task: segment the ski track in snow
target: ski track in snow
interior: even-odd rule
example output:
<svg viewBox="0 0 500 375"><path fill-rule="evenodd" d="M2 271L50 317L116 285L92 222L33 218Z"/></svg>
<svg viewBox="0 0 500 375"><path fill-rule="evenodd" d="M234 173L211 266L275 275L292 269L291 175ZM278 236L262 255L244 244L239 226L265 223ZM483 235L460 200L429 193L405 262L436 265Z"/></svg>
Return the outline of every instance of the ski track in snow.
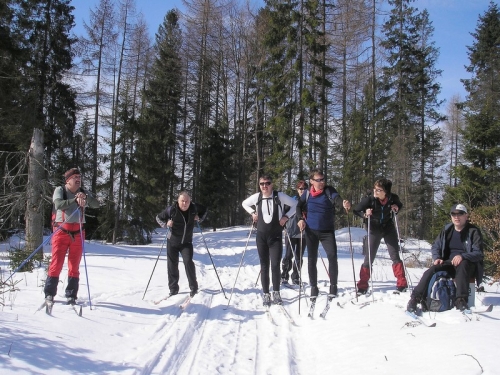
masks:
<svg viewBox="0 0 500 375"><path fill-rule="evenodd" d="M467 316L455 310L439 313L425 313L423 318L438 325L433 330L417 323L403 313L410 293L393 294L395 284L386 250L382 244L374 264L373 294L355 297L349 248L342 244L342 234L336 235L339 246L339 296L333 300L325 319L319 317L327 302L328 282L322 262L318 260L318 285L320 289L313 320L308 319L310 286L301 291L299 303L299 289L281 287L284 308L293 320L293 325L277 305L269 308L274 322L269 321L262 303L262 289L257 276L260 270L254 237L250 238L236 284L235 279L248 236L248 228L228 228L204 234L226 294L225 299L205 245L198 233L194 238L195 262L200 290L183 310L178 306L187 298L188 284L183 267L180 263L180 293L156 304L168 291L164 250L155 272L151 274L163 238L160 233L149 246L112 246L89 242L89 267L92 311L89 307L86 277L81 279L79 301L84 306L83 317L79 317L67 306L55 304L52 318L43 311L33 314L43 300L38 273L26 274L16 303L12 302L12 311L0 311L3 328L0 339L4 354L0 351L0 368L3 373L14 374L49 373L57 375L71 373L145 375L155 374L178 375L264 375L290 375L328 373L347 375L363 373L367 364L377 373L391 375L400 374L400 370L414 354L414 347L418 346L428 361L413 363L417 375L428 370L447 372L451 362L464 373L477 373L477 362L464 355L461 342L471 336L478 342L497 340L496 329L481 329L481 323L493 323L500 318L495 308L490 315L474 314ZM432 360L433 348L424 344L431 340L435 342L451 335L456 338L449 343L455 350L444 352L444 359ZM467 351L493 375L496 364L480 347L470 346ZM475 296L478 304L499 303L500 297L494 292ZM354 243L356 270L361 265L360 240ZM63 300L65 281L63 276L56 300ZM149 275L153 276L146 297L142 299ZM304 256L303 275L307 283L307 256ZM423 269L410 269L410 275L422 273ZM229 294L234 285L234 292L228 305Z"/></svg>
<svg viewBox="0 0 500 375"><path fill-rule="evenodd" d="M145 358L149 358L141 370L135 373L144 375L155 374L175 374L190 373L189 368L184 372L184 367L190 367L190 363L196 361L196 351L201 344L209 317L213 295L200 291L189 303L184 309L180 308L180 304L185 300L185 296L179 300L171 297L166 302L166 304L172 304L170 299L175 300L174 304L178 311L174 316L166 319L158 326L148 340L152 345L142 349L137 359ZM198 307L197 312L193 312L193 304L201 305L202 308Z"/></svg>

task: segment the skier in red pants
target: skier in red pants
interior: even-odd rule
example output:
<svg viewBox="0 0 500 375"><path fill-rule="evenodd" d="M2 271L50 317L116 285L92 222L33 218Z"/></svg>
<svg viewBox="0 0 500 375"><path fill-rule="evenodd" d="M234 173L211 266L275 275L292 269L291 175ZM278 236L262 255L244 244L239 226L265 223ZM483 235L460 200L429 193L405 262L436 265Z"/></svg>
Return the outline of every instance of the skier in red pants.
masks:
<svg viewBox="0 0 500 375"><path fill-rule="evenodd" d="M382 238L384 239L392 262L393 273L396 278L396 289L400 292L406 291L408 285L405 275L404 266L399 255L399 242L397 231L393 221L393 217L402 207L402 203L397 195L391 193L392 182L384 178L375 181L373 191L373 195L369 195L362 199L354 209L354 213L358 216L366 220L370 217L370 231L367 238L363 243L365 258L360 270L360 278L357 284L358 294L365 294L368 289L368 282L370 278L370 269L371 267L369 259L373 263L375 257ZM370 254L368 252L368 240L369 244Z"/></svg>
<svg viewBox="0 0 500 375"><path fill-rule="evenodd" d="M79 267L82 255L82 242L85 238L85 232L82 225L85 223L84 208L86 207L99 208L99 201L86 191L81 188L81 174L78 168L73 168L65 172L64 177L66 182L64 186L57 187L54 192L53 199L54 207L56 211L53 220L53 228L54 232L52 240L52 247L51 260L44 289L46 303L52 304L57 291L57 287L66 254L68 254L68 280L65 294L68 304L75 304L76 302L79 285Z"/></svg>

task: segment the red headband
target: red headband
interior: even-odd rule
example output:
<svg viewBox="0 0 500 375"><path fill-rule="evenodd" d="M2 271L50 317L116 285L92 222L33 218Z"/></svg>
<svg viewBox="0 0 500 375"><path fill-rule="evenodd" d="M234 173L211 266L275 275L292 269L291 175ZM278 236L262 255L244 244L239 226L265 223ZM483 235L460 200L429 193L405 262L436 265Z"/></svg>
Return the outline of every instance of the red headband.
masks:
<svg viewBox="0 0 500 375"><path fill-rule="evenodd" d="M64 175L65 181L67 181L72 177L75 175L81 175L81 174L78 168L72 168L67 171L66 171Z"/></svg>

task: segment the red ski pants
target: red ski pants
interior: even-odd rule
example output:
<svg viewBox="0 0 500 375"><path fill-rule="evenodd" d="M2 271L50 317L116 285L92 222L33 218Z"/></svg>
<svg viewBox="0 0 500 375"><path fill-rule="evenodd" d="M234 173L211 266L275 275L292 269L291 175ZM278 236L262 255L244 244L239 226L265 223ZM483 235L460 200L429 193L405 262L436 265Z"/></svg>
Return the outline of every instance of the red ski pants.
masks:
<svg viewBox="0 0 500 375"><path fill-rule="evenodd" d="M53 235L52 242L52 256L48 272L48 276L53 277L59 277L64 264L66 253L68 254L68 277L79 278L79 267L82 256L82 238L80 234L80 223L66 223L64 226L64 231L60 230ZM83 229L82 234L85 240L85 232ZM72 232L70 234L66 232Z"/></svg>

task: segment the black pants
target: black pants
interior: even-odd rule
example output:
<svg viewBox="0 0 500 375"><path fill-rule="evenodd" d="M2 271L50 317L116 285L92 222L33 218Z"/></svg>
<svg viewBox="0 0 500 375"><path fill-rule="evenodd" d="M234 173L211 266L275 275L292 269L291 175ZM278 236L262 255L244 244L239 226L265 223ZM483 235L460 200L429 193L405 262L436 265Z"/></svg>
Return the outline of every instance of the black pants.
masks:
<svg viewBox="0 0 500 375"><path fill-rule="evenodd" d="M59 281L59 277L55 277L47 276L44 289L45 296L55 296L57 293L57 288ZM72 297L77 299L77 297L79 286L79 278L73 277L68 277L68 281L65 293L66 298Z"/></svg>
<svg viewBox="0 0 500 375"><path fill-rule="evenodd" d="M300 238L293 238L289 237L285 234L286 253L282 261L282 270L281 277L288 281L290 271L293 267L293 271L291 277L292 280L299 280L299 272L297 266L301 269L304 251L306 244L305 235L302 239Z"/></svg>
<svg viewBox="0 0 500 375"><path fill-rule="evenodd" d="M371 222L370 225L369 237L364 239L363 244L364 249L363 253L365 256L363 266L370 269L369 255L371 258L371 262L373 263L382 239L383 238L387 247L389 255L393 263L393 264L400 263L401 259L399 255L399 250L398 237L396 229L392 222L388 224L384 227L377 223ZM368 254L368 240L370 247L370 254Z"/></svg>
<svg viewBox="0 0 500 375"><path fill-rule="evenodd" d="M317 264L319 243L320 241L327 255L329 265L328 266L328 271L330 279L330 285L336 285L338 277L338 269L337 248L334 231L317 231L306 228L306 237L308 253L308 266L309 278L311 287L317 287Z"/></svg>
<svg viewBox="0 0 500 375"><path fill-rule="evenodd" d="M261 271L261 280L263 293L269 293L270 287L270 278L269 271L271 268L272 282L274 291L280 291L280 262L282 255L282 236L281 231L272 235L266 234L260 231L257 231L256 239L256 243L260 261Z"/></svg>
<svg viewBox="0 0 500 375"><path fill-rule="evenodd" d="M456 297L468 299L469 289L469 279L474 276L476 269L476 264L465 259L463 259L461 263L456 267L452 265L450 259L438 265L434 265L424 272L418 284L414 289L411 296L418 298L426 298L427 296L428 285L434 273L443 270L447 271L450 275L450 276L454 278L456 287Z"/></svg>
<svg viewBox="0 0 500 375"><path fill-rule="evenodd" d="M193 260L193 243L177 244L172 245L169 240L167 243L167 258L168 280L170 292L179 292L179 270L178 266L179 262L179 253L181 254L190 288L192 290L198 290L198 283L197 283L195 266Z"/></svg>

